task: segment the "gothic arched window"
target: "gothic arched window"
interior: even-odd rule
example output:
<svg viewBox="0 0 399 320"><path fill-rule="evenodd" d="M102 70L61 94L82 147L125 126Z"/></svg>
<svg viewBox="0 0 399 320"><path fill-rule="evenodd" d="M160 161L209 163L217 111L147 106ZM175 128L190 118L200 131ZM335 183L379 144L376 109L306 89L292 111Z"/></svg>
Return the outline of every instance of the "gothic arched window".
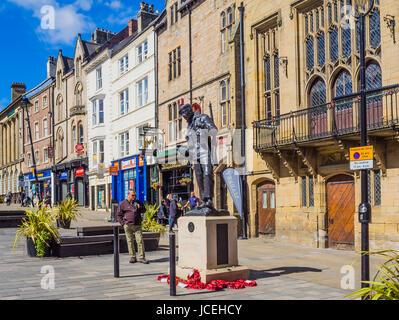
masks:
<svg viewBox="0 0 399 320"><path fill-rule="evenodd" d="M325 83L322 79L318 78L314 83L310 89L309 92L309 101L310 107L321 105L326 103L326 87Z"/></svg>
<svg viewBox="0 0 399 320"><path fill-rule="evenodd" d="M352 78L349 72L345 71L342 71L337 77L334 84L333 91L334 97L339 97L347 95L352 93L353 88L352 83Z"/></svg>
<svg viewBox="0 0 399 320"><path fill-rule="evenodd" d="M310 37L306 42L306 65L308 70L312 70L314 66L314 41L313 37Z"/></svg>
<svg viewBox="0 0 399 320"><path fill-rule="evenodd" d="M336 62L338 59L338 30L335 26L330 32L330 58L332 62Z"/></svg>
<svg viewBox="0 0 399 320"><path fill-rule="evenodd" d="M379 10L374 10L369 19L369 23L370 41L370 46L374 49L376 49L380 44L381 40L380 19L380 14Z"/></svg>
<svg viewBox="0 0 399 320"><path fill-rule="evenodd" d="M320 34L317 39L317 46L318 64L320 67L324 66L325 62L325 36L324 32Z"/></svg>
<svg viewBox="0 0 399 320"><path fill-rule="evenodd" d="M380 66L376 63L372 62L367 65L366 70L366 90L377 89L382 87L382 74Z"/></svg>

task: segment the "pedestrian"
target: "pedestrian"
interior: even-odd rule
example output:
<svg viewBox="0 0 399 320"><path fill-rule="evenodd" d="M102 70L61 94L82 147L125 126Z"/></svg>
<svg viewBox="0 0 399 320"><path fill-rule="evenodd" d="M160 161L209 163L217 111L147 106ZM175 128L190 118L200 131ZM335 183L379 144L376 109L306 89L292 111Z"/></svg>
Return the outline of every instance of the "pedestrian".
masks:
<svg viewBox="0 0 399 320"><path fill-rule="evenodd" d="M12 195L11 191L9 191L6 196L6 203L8 207L11 203Z"/></svg>
<svg viewBox="0 0 399 320"><path fill-rule="evenodd" d="M177 204L177 195L169 195L170 204L169 211L169 232L173 232L173 228L174 226L177 222L178 211Z"/></svg>
<svg viewBox="0 0 399 320"><path fill-rule="evenodd" d="M190 194L190 196L185 206L183 207L186 208L188 206L190 206L190 210L192 210L199 205L199 198L196 197L194 192L192 191Z"/></svg>
<svg viewBox="0 0 399 320"><path fill-rule="evenodd" d="M44 203L46 207L51 207L51 196L49 191L47 191L45 196L44 199Z"/></svg>
<svg viewBox="0 0 399 320"><path fill-rule="evenodd" d="M117 210L117 217L118 221L123 227L125 231L128 248L131 258L129 262L134 264L136 261L147 264L149 262L145 259L144 244L141 227L142 219L142 215L146 210L144 206L140 201L136 199L136 192L133 190L129 190L128 193L127 198L120 203ZM136 260L136 253L134 243L134 238L137 242L138 254L139 258L140 259Z"/></svg>
<svg viewBox="0 0 399 320"><path fill-rule="evenodd" d="M164 198L161 202L159 209L157 213L158 218L159 222L163 225L165 225L165 219L166 221L168 217L167 208L166 200Z"/></svg>
<svg viewBox="0 0 399 320"><path fill-rule="evenodd" d="M21 206L24 206L25 199L26 195L24 189L21 189L20 193L20 197L19 199Z"/></svg>

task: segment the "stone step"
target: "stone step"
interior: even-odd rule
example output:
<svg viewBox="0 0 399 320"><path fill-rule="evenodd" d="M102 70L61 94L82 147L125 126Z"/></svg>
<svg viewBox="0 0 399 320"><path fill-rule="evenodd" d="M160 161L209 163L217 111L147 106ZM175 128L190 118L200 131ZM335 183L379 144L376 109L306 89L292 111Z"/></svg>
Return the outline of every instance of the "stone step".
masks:
<svg viewBox="0 0 399 320"><path fill-rule="evenodd" d="M21 225L22 221L23 218L27 216L23 215L13 215L11 216L0 216L0 228L15 228Z"/></svg>
<svg viewBox="0 0 399 320"><path fill-rule="evenodd" d="M0 217L5 216L18 216L25 215L25 211L23 210L14 210L10 209L12 210L0 210Z"/></svg>

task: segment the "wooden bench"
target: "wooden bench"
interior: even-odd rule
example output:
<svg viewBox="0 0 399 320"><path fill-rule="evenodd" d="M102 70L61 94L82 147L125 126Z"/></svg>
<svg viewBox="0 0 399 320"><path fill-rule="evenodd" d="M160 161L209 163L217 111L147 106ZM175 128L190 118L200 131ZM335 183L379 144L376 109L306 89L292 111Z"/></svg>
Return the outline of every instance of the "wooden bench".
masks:
<svg viewBox="0 0 399 320"><path fill-rule="evenodd" d="M21 225L22 223L22 219L26 216L24 211L22 210L11 210L7 211L0 211L0 228L15 228Z"/></svg>
<svg viewBox="0 0 399 320"><path fill-rule="evenodd" d="M82 256L109 254L113 254L113 234L108 235L80 236L62 236L60 239L60 243L53 248L53 255L59 257ZM145 251L153 251L158 248L159 240L159 233L143 232L143 235ZM120 234L119 238L120 240L120 253L127 253L128 249L125 234ZM137 249L137 244L135 243L136 251Z"/></svg>
<svg viewBox="0 0 399 320"><path fill-rule="evenodd" d="M95 226L77 227L77 236L89 236L104 235L108 235L113 234L113 226L111 225L107 225L103 226ZM119 226L119 234L124 234L124 230L122 226Z"/></svg>

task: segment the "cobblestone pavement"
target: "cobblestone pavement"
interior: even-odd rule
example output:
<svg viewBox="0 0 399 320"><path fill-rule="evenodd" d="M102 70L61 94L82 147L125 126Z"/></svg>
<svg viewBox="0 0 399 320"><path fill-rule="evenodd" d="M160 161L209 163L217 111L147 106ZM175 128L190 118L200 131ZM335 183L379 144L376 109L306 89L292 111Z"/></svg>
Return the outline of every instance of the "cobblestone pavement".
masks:
<svg viewBox="0 0 399 320"><path fill-rule="evenodd" d="M168 273L169 260L168 235L161 236L159 250L146 253L146 258L150 261L149 265L128 263L129 258L127 254L120 254L120 278L113 278L113 255L60 258L32 258L27 256L25 241L20 240L14 254L12 249L16 228L0 229L0 299L132 299L213 300L226 299L230 300L241 299L245 300L262 299L273 300L280 299L311 300L328 299L341 300L354 290L341 290L341 268L352 263L360 255L354 252L326 249L310 248L289 243L283 243L267 238L257 238L238 241L239 264L248 266L251 270L251 279L257 281L257 286L240 290L225 289L217 292L191 290L177 287L177 297L170 297L168 284L157 281L157 276ZM83 216L77 223L73 222L71 232L75 232L76 225L93 225L108 224L109 212L92 212L83 210ZM55 290L45 290L41 288L41 280L46 275L41 273L42 266L53 266L55 273ZM356 290L360 287L360 260L354 264ZM374 257L370 257L373 268ZM372 276L376 269L372 268Z"/></svg>

